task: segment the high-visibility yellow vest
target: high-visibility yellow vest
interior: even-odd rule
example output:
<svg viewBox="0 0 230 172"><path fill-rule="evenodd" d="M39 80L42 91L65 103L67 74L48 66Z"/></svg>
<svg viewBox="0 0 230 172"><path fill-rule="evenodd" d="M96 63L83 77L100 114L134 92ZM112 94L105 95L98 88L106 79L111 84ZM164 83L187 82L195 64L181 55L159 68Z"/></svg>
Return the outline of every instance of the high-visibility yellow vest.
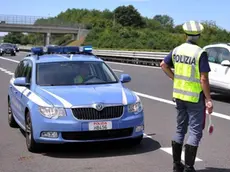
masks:
<svg viewBox="0 0 230 172"><path fill-rule="evenodd" d="M174 66L174 73L173 94L173 98L195 103L199 101L200 91L201 93L202 89L200 81L199 60L201 55L204 50L198 46L193 44L185 43L175 48L172 53L172 59Z"/></svg>
<svg viewBox="0 0 230 172"><path fill-rule="evenodd" d="M74 83L82 83L84 81L82 76L79 75L74 78Z"/></svg>

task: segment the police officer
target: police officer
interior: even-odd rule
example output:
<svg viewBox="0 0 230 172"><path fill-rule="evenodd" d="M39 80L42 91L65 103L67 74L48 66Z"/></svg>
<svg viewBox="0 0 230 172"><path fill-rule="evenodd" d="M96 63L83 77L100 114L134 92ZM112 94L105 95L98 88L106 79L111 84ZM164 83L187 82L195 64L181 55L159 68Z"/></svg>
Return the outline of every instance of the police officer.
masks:
<svg viewBox="0 0 230 172"><path fill-rule="evenodd" d="M198 147L200 141L202 137L202 133L205 125L205 121L206 109L210 115L213 109L210 93L208 74L210 71L207 54L204 50L197 45L197 43L204 28L203 25L195 21L191 21L184 23L183 28L186 35L187 41L173 49L174 50L168 54L161 63L161 67L164 72L173 80L173 98L176 102L177 116L177 122L176 133L172 140L173 164L173 172L195 172L194 165ZM184 141L185 134L187 133L187 127L189 130L189 136L186 144L185 145L185 163L184 166L181 162L181 154ZM172 72L171 68L174 68L174 72ZM205 105L209 104L209 106Z"/></svg>
<svg viewBox="0 0 230 172"><path fill-rule="evenodd" d="M80 67L80 71L79 75L77 75L74 79L74 83L76 84L80 84L84 82L86 78L87 79L88 78L90 73L90 69L88 65L84 64L83 63Z"/></svg>

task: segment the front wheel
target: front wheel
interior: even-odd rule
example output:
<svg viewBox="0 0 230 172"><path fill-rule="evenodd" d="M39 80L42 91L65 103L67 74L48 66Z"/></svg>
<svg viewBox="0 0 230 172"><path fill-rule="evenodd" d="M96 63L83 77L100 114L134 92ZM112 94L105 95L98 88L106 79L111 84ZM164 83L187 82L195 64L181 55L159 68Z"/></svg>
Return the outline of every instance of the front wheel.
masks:
<svg viewBox="0 0 230 172"><path fill-rule="evenodd" d="M39 143L36 143L33 137L33 130L30 113L28 112L27 111L26 118L26 131L25 129L26 141L27 149L31 152L36 152L40 151L40 147L41 148Z"/></svg>

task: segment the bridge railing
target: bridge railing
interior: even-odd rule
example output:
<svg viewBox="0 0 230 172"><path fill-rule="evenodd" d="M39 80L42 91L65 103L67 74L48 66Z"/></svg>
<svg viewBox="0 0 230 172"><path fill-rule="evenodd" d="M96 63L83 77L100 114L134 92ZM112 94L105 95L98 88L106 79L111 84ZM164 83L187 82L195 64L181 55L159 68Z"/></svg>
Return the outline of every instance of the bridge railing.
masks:
<svg viewBox="0 0 230 172"><path fill-rule="evenodd" d="M85 28L86 26L84 24L76 23L67 22L59 19L45 16L32 16L14 15L8 15L0 14L0 25L3 24L14 24L27 25L44 26L51 26L68 27L76 27ZM48 19L50 20L47 20Z"/></svg>
<svg viewBox="0 0 230 172"><path fill-rule="evenodd" d="M111 61L124 63L128 63L141 65L158 66L160 65L160 63L163 59L169 52L154 52L136 51L128 51L110 50L103 50L95 49L97 50L93 50L93 53L98 56L107 61ZM19 46L20 50L29 52L31 48L32 47L24 46Z"/></svg>

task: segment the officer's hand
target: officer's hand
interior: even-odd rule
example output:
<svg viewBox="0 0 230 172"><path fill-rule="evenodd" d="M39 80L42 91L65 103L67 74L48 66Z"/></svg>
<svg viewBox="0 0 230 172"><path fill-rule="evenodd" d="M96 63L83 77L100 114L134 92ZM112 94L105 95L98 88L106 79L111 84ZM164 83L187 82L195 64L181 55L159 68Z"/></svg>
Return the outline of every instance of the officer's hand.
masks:
<svg viewBox="0 0 230 172"><path fill-rule="evenodd" d="M211 114L213 111L213 105L212 100L211 102L210 100L206 102L206 108L208 112L208 114Z"/></svg>

